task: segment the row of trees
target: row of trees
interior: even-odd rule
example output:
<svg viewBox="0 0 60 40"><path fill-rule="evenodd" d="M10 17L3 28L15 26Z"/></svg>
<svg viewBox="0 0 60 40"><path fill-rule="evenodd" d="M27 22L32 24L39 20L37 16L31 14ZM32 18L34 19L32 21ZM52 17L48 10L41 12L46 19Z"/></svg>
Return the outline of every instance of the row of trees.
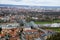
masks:
<svg viewBox="0 0 60 40"><path fill-rule="evenodd" d="M57 35L53 35L49 38L46 40L60 40L60 33L55 34Z"/></svg>

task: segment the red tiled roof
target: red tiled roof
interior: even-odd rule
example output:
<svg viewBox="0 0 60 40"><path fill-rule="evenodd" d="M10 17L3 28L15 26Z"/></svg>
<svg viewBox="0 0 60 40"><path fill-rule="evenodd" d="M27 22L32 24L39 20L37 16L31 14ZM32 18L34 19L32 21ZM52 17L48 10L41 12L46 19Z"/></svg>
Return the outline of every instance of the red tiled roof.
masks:
<svg viewBox="0 0 60 40"><path fill-rule="evenodd" d="M0 34L1 37L4 37L6 35L4 34Z"/></svg>
<svg viewBox="0 0 60 40"><path fill-rule="evenodd" d="M35 30L33 29L31 30L27 30L23 32L37 32L39 30Z"/></svg>

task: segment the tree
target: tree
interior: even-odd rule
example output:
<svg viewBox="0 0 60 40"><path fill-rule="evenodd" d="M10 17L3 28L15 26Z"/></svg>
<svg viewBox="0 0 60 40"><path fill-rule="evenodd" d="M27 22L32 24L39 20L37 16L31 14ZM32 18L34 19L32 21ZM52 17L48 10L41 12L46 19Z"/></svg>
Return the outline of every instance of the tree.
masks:
<svg viewBox="0 0 60 40"><path fill-rule="evenodd" d="M48 40L60 40L60 33L55 34L57 35L53 35L49 38L46 39Z"/></svg>
<svg viewBox="0 0 60 40"><path fill-rule="evenodd" d="M1 35L2 28L0 28L0 33Z"/></svg>

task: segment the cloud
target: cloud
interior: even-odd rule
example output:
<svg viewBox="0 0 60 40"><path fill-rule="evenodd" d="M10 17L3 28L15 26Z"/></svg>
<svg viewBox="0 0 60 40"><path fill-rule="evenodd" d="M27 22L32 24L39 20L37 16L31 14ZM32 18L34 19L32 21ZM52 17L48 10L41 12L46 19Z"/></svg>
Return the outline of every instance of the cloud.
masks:
<svg viewBox="0 0 60 40"><path fill-rule="evenodd" d="M11 1L15 1L18 2L23 0L9 0Z"/></svg>
<svg viewBox="0 0 60 40"><path fill-rule="evenodd" d="M24 5L37 6L60 6L60 0L0 0L0 4L9 4L20 5Z"/></svg>

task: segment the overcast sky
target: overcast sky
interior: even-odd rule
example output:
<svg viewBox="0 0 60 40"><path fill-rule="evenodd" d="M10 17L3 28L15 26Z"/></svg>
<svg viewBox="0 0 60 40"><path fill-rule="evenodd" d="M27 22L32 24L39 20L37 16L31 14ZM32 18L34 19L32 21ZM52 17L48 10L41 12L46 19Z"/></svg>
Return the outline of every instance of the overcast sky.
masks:
<svg viewBox="0 0 60 40"><path fill-rule="evenodd" d="M20 5L24 5L37 6L60 6L60 0L0 0L0 4L7 4Z"/></svg>

